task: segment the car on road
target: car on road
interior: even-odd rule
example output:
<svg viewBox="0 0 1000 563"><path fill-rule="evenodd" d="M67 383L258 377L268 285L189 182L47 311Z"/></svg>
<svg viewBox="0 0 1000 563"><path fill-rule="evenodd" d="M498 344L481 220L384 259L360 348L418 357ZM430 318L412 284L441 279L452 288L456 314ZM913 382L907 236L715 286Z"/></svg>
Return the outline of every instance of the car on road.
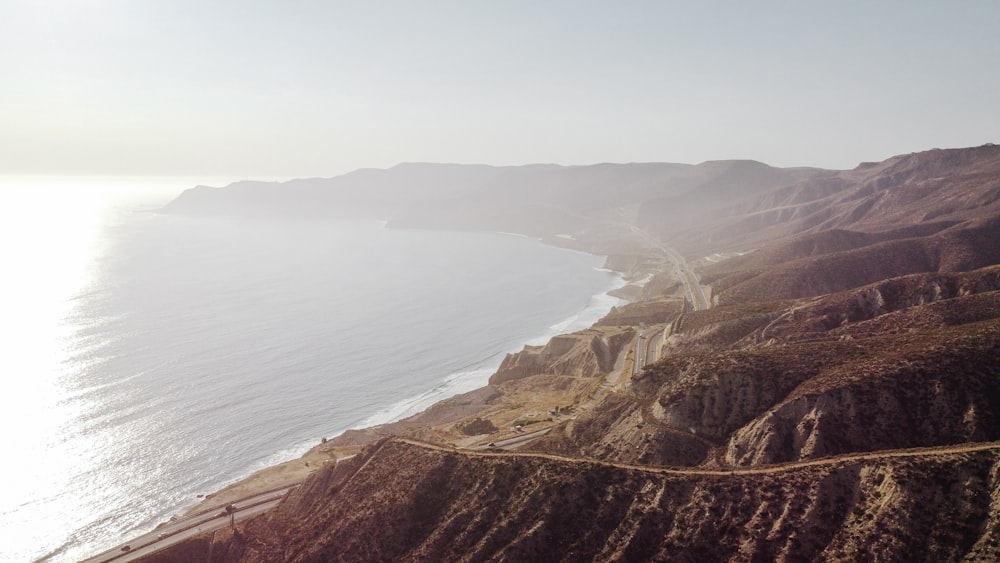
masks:
<svg viewBox="0 0 1000 563"><path fill-rule="evenodd" d="M122 553L123 552L128 552L131 550L131 546L130 545L126 545L121 548Z"/></svg>
<svg viewBox="0 0 1000 563"><path fill-rule="evenodd" d="M487 444L488 449L489 448L496 448L497 446L495 442L491 442Z"/></svg>

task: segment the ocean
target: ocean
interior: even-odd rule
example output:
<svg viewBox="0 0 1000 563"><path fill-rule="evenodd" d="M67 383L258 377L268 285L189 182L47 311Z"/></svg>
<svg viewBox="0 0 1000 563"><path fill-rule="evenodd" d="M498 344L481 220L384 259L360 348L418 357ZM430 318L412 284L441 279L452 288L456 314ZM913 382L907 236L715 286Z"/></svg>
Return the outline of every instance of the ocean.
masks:
<svg viewBox="0 0 1000 563"><path fill-rule="evenodd" d="M76 561L149 529L198 502L197 495L212 492L263 467L299 456L319 441L348 429L392 421L420 411L437 400L482 386L507 353L592 324L619 301L604 294L621 283L619 276L601 269L603 258L552 247L516 235L388 229L377 221L300 222L163 215L152 212L194 180L45 180L5 179L0 185L6 204L0 214L4 271L0 294L2 301L0 372L6 391L0 399L0 438L7 453L2 469L6 487L0 491L0 560Z"/></svg>

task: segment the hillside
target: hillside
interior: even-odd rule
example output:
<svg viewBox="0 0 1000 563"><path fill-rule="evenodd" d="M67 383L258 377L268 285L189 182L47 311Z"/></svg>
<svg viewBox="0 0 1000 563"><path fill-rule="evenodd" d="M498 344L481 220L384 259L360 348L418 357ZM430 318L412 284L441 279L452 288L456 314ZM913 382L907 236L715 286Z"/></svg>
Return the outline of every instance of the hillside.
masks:
<svg viewBox="0 0 1000 563"><path fill-rule="evenodd" d="M334 178L294 180L282 183L239 182L223 188L197 187L187 191L163 208L162 212L207 215L262 215L299 218L366 217L386 219L393 225L402 227L489 230L524 233L540 237L596 231L620 236L634 223L642 205L668 196L684 200L717 202L746 187L761 190L789 184L809 172L783 170L745 161L724 161L695 165L660 163L604 164L581 166L534 165L514 167L442 164L404 164L385 170L361 170ZM754 179L748 184L739 182L744 175Z"/></svg>
<svg viewBox="0 0 1000 563"><path fill-rule="evenodd" d="M755 307L725 307L685 314L667 343L666 357L633 379L627 393L620 394L532 446L536 449L656 465L692 465L731 466L779 463L846 453L1000 440L1000 361L1000 266L962 275L905 277L820 298Z"/></svg>
<svg viewBox="0 0 1000 563"><path fill-rule="evenodd" d="M650 217L645 227L665 238L704 250L716 251L762 244L797 237L837 230L855 231L898 238L902 230L913 228L924 229L926 224L948 225L980 223L996 217L1000 210L1000 146L986 145L967 149L934 150L895 157L880 163L863 164L850 171L819 171L796 183L756 193L743 189L724 204L701 209L702 216L695 228L685 229L662 219L671 217L669 210Z"/></svg>
<svg viewBox="0 0 1000 563"><path fill-rule="evenodd" d="M313 450L328 462L273 510L239 525L159 552L151 561L992 561L1000 558L1000 146L915 152L846 171L775 168L744 160L689 165L598 165L593 167L463 168L420 206L398 211L398 224L464 228L506 225L543 237L566 232L578 248L609 254L608 263L637 284L623 290L632 299L593 327L508 356L487 387L442 402L406 421L348 433ZM701 283L713 305L699 311L685 294L686 283ZM485 447L544 427L547 431L508 449ZM354 448L358 457L334 463L336 448ZM177 200L207 212L195 194ZM690 282L677 250L701 279Z"/></svg>
<svg viewBox="0 0 1000 563"><path fill-rule="evenodd" d="M585 461L512 454L462 454L392 441L376 444L356 459L323 470L269 514L247 524L236 538L227 531L192 542L147 561L199 560L204 561L540 561L679 560L685 561L930 560L990 560L1000 556L996 504L1000 447L834 458L818 464L733 472L661 471Z"/></svg>

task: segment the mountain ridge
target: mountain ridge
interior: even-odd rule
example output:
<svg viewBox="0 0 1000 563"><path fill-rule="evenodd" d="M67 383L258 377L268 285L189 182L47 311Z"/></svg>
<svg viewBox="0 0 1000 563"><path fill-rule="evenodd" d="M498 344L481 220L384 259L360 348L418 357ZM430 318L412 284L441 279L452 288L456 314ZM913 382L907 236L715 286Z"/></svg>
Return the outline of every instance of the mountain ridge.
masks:
<svg viewBox="0 0 1000 563"><path fill-rule="evenodd" d="M313 449L328 462L276 508L238 528L176 546L147 560L265 561L374 560L874 560L996 560L1000 553L1000 273L1000 147L988 145L901 155L845 171L777 169L743 161L624 170L617 165L499 174L463 193L456 183L436 186L436 195L391 217L390 224L438 228L510 230L603 255L633 283L630 303L613 311L595 326L510 355L485 388L446 400L405 421L344 434ZM471 451L540 426L549 431L510 454ZM696 310L684 288L698 283L711 294L711 308ZM679 250L700 278L691 280L673 249ZM360 452L354 460L333 460L345 447Z"/></svg>

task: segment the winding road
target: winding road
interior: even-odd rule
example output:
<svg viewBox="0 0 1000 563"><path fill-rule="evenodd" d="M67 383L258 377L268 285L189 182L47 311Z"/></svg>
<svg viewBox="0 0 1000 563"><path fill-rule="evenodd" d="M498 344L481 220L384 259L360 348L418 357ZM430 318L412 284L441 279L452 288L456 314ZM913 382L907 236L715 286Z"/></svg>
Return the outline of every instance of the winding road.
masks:
<svg viewBox="0 0 1000 563"><path fill-rule="evenodd" d="M803 468L850 463L860 461L969 453L994 450L1000 455L1000 442L969 443L947 446L866 452L763 466L738 466L722 469L705 469L694 467L673 467L638 465L611 461L532 452L521 452L508 450L546 434L551 429L545 429L497 442L492 448L485 446L469 449L462 449L401 437L382 443L354 473L348 480L361 473L385 446L394 441L425 449L476 457L511 456L549 460L566 463L608 466L628 470L667 475L718 477L775 474ZM229 526L229 518L222 509L217 508L209 512L176 521L88 559L84 563L132 561L201 534ZM276 506L293 486L237 501L236 522L264 513ZM125 545L131 546L129 551L121 551Z"/></svg>
<svg viewBox="0 0 1000 563"><path fill-rule="evenodd" d="M491 450L487 451L456 450L452 448L408 438L395 438L394 440L426 449L456 453L473 456L515 456L535 458L578 464L596 464L631 470L661 474L717 477L721 476L774 474L803 468L871 460L957 454L994 450L1000 453L1000 441L990 442L968 443L949 446L887 450L850 454L845 454L817 459L791 462L762 466L735 466L724 469L679 468L673 467L638 465L586 458L581 458L533 452L519 452Z"/></svg>

